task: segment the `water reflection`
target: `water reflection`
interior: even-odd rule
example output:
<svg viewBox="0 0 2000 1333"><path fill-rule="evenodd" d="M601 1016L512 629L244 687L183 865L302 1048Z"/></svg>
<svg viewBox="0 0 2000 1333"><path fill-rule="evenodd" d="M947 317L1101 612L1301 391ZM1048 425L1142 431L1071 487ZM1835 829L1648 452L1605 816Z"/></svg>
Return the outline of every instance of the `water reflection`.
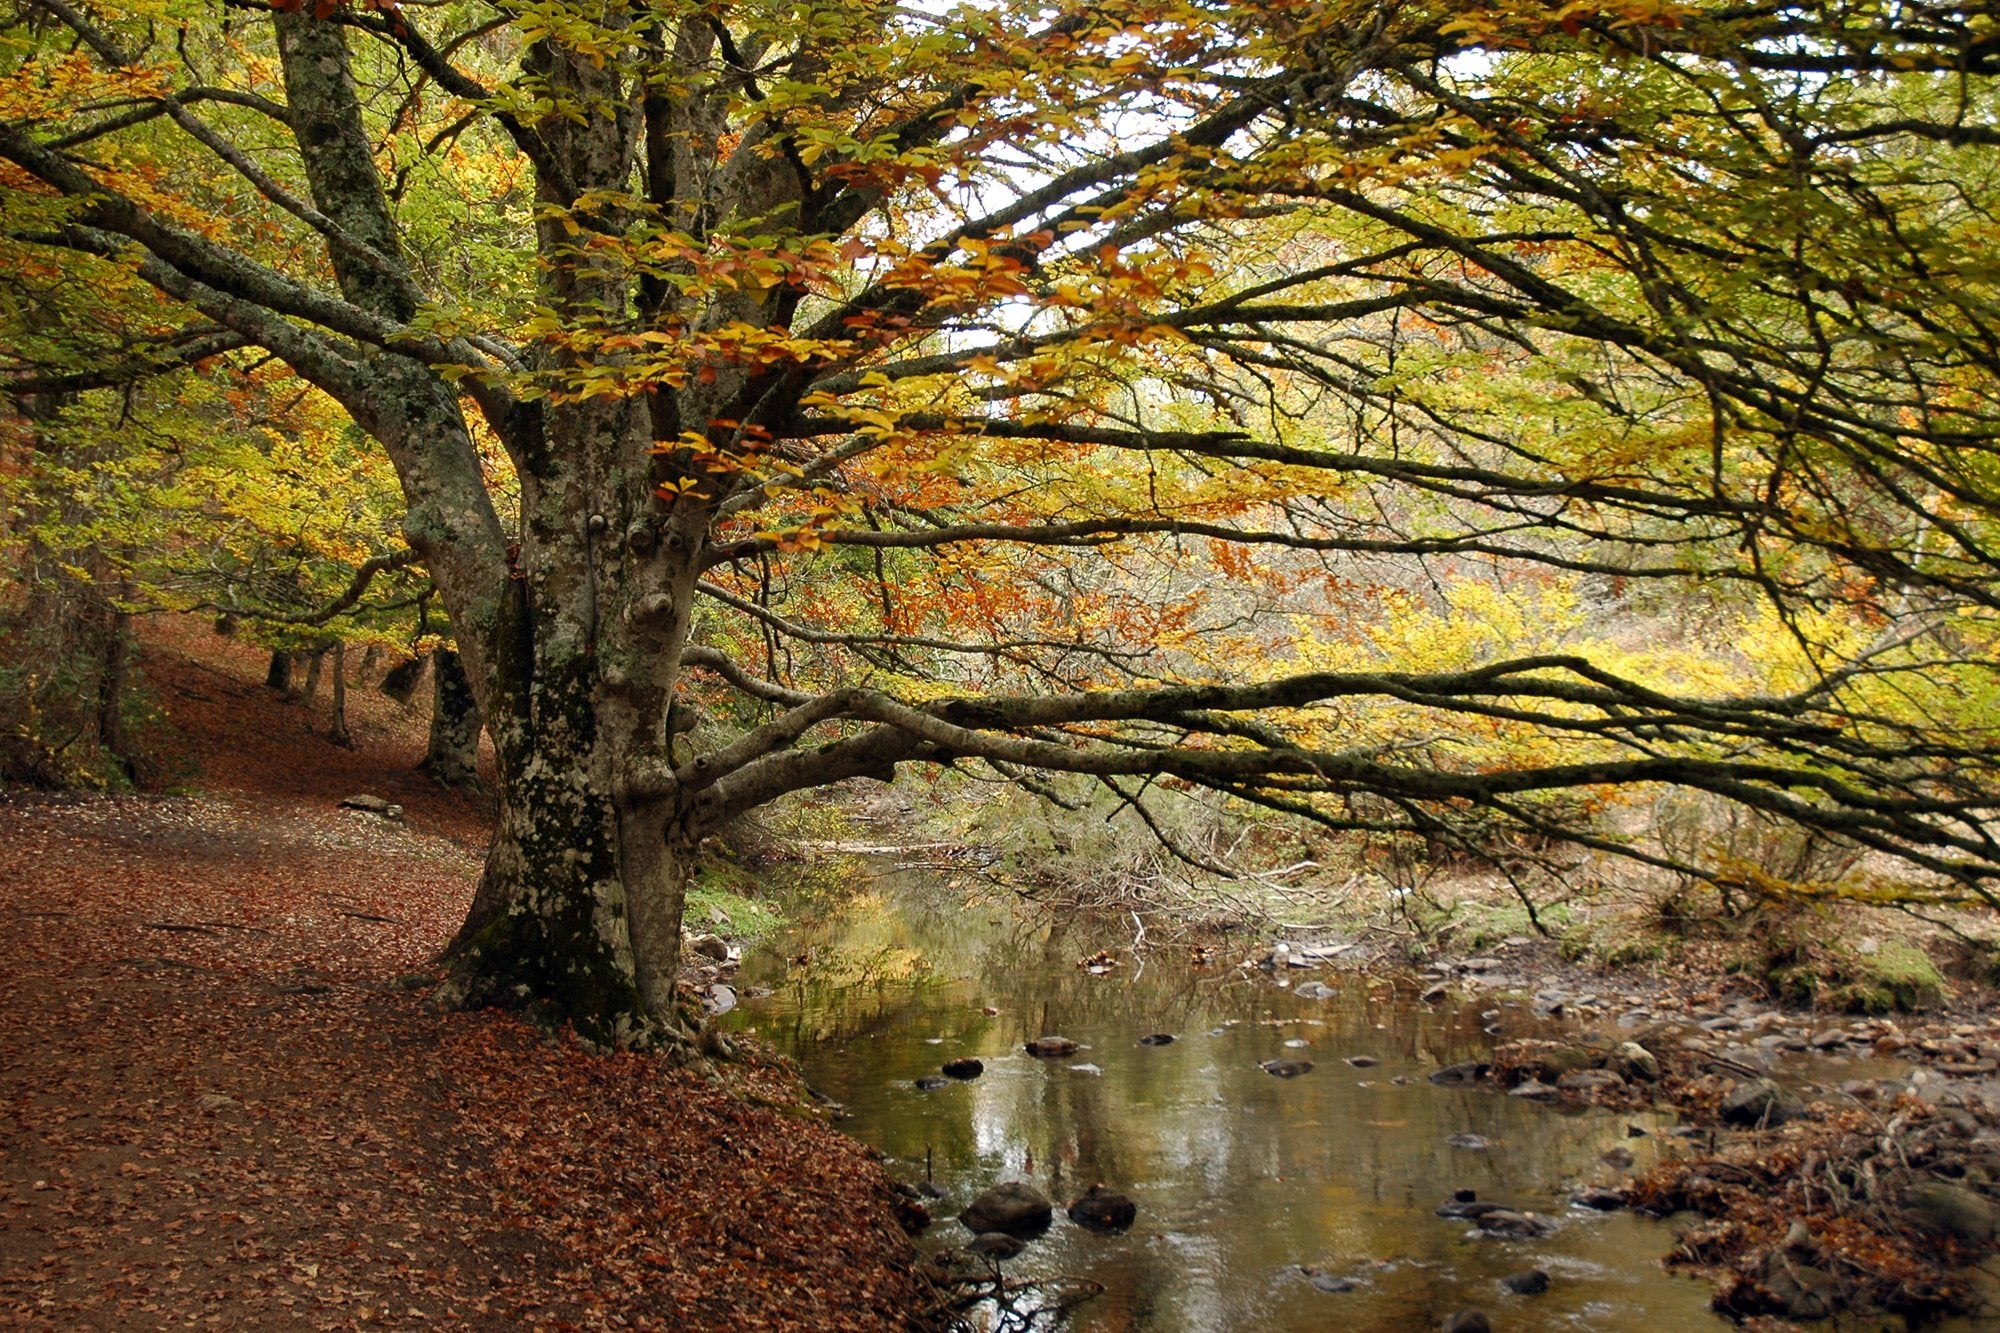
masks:
<svg viewBox="0 0 2000 1333"><path fill-rule="evenodd" d="M907 1179L931 1174L947 1195L934 1209L947 1220L980 1191L1006 1179L1027 1179L1060 1204L1100 1181L1134 1197L1141 1215L1129 1236L1097 1236L1064 1220L1007 1267L1016 1276L1085 1276L1106 1288L1066 1325L1076 1333L1319 1330L1336 1323L1357 1333L1429 1329L1467 1305L1486 1309L1497 1328L1667 1332L1728 1328L1708 1310L1705 1284L1667 1275L1656 1261L1672 1243L1667 1227L1625 1214L1586 1214L1563 1203L1575 1184L1616 1178L1599 1154L1626 1145L1646 1164L1669 1144L1626 1135L1634 1116L1565 1116L1485 1091L1431 1086L1430 1071L1488 1048L1479 1011L1422 1006L1360 978L1311 973L1337 988L1334 997L1311 1001L1226 967L1203 971L1168 953L1098 978L1079 970L1075 960L1120 941L1033 927L973 903L937 877L885 873L854 900L803 918L787 938L745 966L742 984L773 988L731 1016L794 1055L816 1086L852 1109L846 1129L883 1150ZM1544 1241L1496 1241L1431 1213L1436 1202L1458 1187L1558 1217L1560 1229ZM923 1093L913 1082L962 1054L985 1061L983 1077ZM1539 1265L1555 1279L1548 1294L1524 1298L1504 1291L1500 1278ZM1083 1046L1068 1058L1037 1059L1022 1052L1024 1041L1055 1032ZM1355 1291L1321 1292L1299 1273L1303 1264L1358 1278ZM1312 1059L1315 1069L1293 1080L1269 1076L1258 1064L1279 1057ZM1483 1152L1450 1146L1448 1137L1469 1132L1492 1142ZM933 1244L962 1243L962 1228L941 1220ZM1137 1044L1154 1031L1175 1033L1172 1045ZM1521 1030L1533 1020L1515 1009L1501 1018ZM1357 1055L1381 1061L1363 1069L1344 1062Z"/></svg>

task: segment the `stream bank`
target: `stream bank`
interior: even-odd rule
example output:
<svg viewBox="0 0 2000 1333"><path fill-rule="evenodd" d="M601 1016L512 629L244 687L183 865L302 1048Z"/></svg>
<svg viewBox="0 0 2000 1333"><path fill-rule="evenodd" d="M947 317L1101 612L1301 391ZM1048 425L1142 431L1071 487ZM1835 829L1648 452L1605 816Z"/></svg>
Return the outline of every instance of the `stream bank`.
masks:
<svg viewBox="0 0 2000 1333"><path fill-rule="evenodd" d="M1489 1064L1505 1042L1589 1043L1609 1052L1637 1033L1661 1048L1668 1089L1714 1075L1683 1062L1709 1042L1722 1060L1750 1016L1680 1014L1669 996L1578 992L1572 978L1534 975L1537 951L1444 970L1421 984L1341 968L1333 958L1307 968L1239 968L1238 951L1208 950L1206 966L1180 945L1132 955L1128 931L1017 918L950 875L878 855L856 858L845 897L793 906L793 925L743 964L730 1024L779 1048L846 1114L845 1129L882 1152L938 1221L922 1241L936 1270L968 1293L994 1292L994 1260L962 1253L972 1236L953 1218L993 1185L1021 1181L1055 1204L1054 1224L997 1265L1009 1299L972 1306L973 1327L1279 1332L1346 1323L1359 1330L1437 1328L1467 1309L1481 1309L1495 1328L1566 1328L1654 1333L1728 1328L1705 1284L1660 1265L1694 1217L1663 1220L1573 1202L1623 1200L1644 1180L1686 1178L1712 1157L1707 1137L1688 1138L1700 1098L1627 1086L1629 1096L1514 1097L1488 1076L1443 1086L1431 1078L1447 1066ZM1777 1026L1748 1033L1749 1047L1803 1089L1909 1074L1874 1050L1889 1024L1863 1044L1813 1045ZM1132 1198L1138 1219L1129 1232L1111 1235L1070 1222L1061 1208L1099 1183ZM1462 1190L1536 1220L1517 1234L1436 1210ZM1025 1046L1051 1034L1077 1044L1037 1058ZM946 1078L942 1067L962 1058L981 1062L976 1078Z"/></svg>

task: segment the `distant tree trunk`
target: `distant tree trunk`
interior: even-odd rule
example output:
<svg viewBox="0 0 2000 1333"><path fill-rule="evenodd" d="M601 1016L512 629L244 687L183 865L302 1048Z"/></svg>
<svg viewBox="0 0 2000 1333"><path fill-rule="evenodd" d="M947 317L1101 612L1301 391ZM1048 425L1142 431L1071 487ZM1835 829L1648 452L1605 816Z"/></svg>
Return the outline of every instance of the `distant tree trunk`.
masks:
<svg viewBox="0 0 2000 1333"><path fill-rule="evenodd" d="M424 656L418 656L391 667L385 674L380 685L381 692L403 705L410 701L428 666L430 660Z"/></svg>
<svg viewBox="0 0 2000 1333"><path fill-rule="evenodd" d="M357 672L357 681L364 684L369 674L373 672L379 663L382 656L382 650L379 644L371 644L363 654Z"/></svg>
<svg viewBox="0 0 2000 1333"><path fill-rule="evenodd" d="M334 744L351 748L353 742L345 718L346 699L345 642L336 640L331 649L332 657L332 717L329 738Z"/></svg>
<svg viewBox="0 0 2000 1333"><path fill-rule="evenodd" d="M420 767L441 785L461 789L479 789L478 746L483 720L458 652L450 649L440 649L433 655L434 677L433 707L427 755Z"/></svg>
<svg viewBox="0 0 2000 1333"><path fill-rule="evenodd" d="M128 781L137 778L135 759L125 727L123 709L130 672L131 648L130 615L113 608L107 617L98 683L97 726L100 745L119 765Z"/></svg>
<svg viewBox="0 0 2000 1333"><path fill-rule="evenodd" d="M307 658L307 672L302 694L303 700L309 705L315 701L327 649L323 647L310 651Z"/></svg>
<svg viewBox="0 0 2000 1333"><path fill-rule="evenodd" d="M293 665L291 652L283 650L273 650L267 672L265 684L269 688L282 694L289 696L292 688L292 671Z"/></svg>

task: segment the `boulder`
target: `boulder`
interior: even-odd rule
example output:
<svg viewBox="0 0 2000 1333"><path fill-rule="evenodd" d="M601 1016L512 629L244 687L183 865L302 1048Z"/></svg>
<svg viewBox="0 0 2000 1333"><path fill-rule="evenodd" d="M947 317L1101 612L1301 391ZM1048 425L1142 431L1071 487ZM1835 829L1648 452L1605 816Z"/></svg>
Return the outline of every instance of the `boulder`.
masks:
<svg viewBox="0 0 2000 1333"><path fill-rule="evenodd" d="M1436 1216L1454 1219L1475 1219L1487 1213L1504 1210L1504 1206L1496 1203L1478 1201L1475 1190L1467 1189L1456 1190L1452 1198L1439 1205L1435 1212Z"/></svg>
<svg viewBox="0 0 2000 1333"><path fill-rule="evenodd" d="M1554 1230L1552 1222L1535 1214L1502 1208L1482 1214L1475 1219L1476 1226L1485 1234L1508 1239L1528 1239L1546 1236Z"/></svg>
<svg viewBox="0 0 2000 1333"><path fill-rule="evenodd" d="M1593 1186L1582 1189L1571 1200L1576 1205L1598 1211L1616 1211L1626 1206L1627 1199L1624 1191L1612 1187Z"/></svg>
<svg viewBox="0 0 2000 1333"><path fill-rule="evenodd" d="M1964 1187L1939 1181L1927 1181L1913 1185L1905 1192L1904 1203L1913 1219L1925 1229L1974 1242L1985 1242L1993 1239L2000 1224L2000 1214L1991 1200Z"/></svg>
<svg viewBox="0 0 2000 1333"><path fill-rule="evenodd" d="M1023 1182L1005 1182L978 1196L960 1215L959 1221L975 1234L998 1233L1025 1239L1039 1235L1048 1228L1053 1216L1052 1203L1033 1187Z"/></svg>
<svg viewBox="0 0 2000 1333"><path fill-rule="evenodd" d="M1475 1308L1468 1308L1457 1312L1447 1318L1441 1326L1442 1333L1492 1333L1491 1324L1485 1313Z"/></svg>
<svg viewBox="0 0 2000 1333"><path fill-rule="evenodd" d="M1487 1062L1467 1061L1444 1067L1429 1075L1429 1082L1445 1086L1464 1086L1476 1084L1483 1080L1492 1068Z"/></svg>
<svg viewBox="0 0 2000 1333"><path fill-rule="evenodd" d="M1557 1082L1557 1087L1564 1091L1591 1093L1625 1086L1625 1079L1611 1070L1584 1070L1562 1076Z"/></svg>
<svg viewBox="0 0 2000 1333"><path fill-rule="evenodd" d="M967 1251L996 1262L1014 1258L1024 1251L1026 1247L1024 1240L999 1232L990 1232L979 1235L965 1247Z"/></svg>
<svg viewBox="0 0 2000 1333"><path fill-rule="evenodd" d="M1523 1040L1500 1045L1493 1053L1493 1063L1511 1083L1532 1079L1553 1084L1567 1075L1596 1068L1603 1062L1597 1053L1585 1047L1545 1041Z"/></svg>
<svg viewBox="0 0 2000 1333"><path fill-rule="evenodd" d="M1024 1048L1031 1056L1050 1058L1067 1056L1076 1052L1079 1044L1065 1036L1045 1035L1026 1042Z"/></svg>
<svg viewBox="0 0 2000 1333"><path fill-rule="evenodd" d="M962 1057L945 1062L942 1067L942 1073L954 1079L967 1080L978 1078L983 1072L983 1062L975 1058Z"/></svg>
<svg viewBox="0 0 2000 1333"><path fill-rule="evenodd" d="M697 955L718 962L726 961L729 956L729 946L722 938L713 934L701 934L692 937L687 943L687 948Z"/></svg>
<svg viewBox="0 0 2000 1333"><path fill-rule="evenodd" d="M1831 1273L1806 1263L1782 1250L1773 1250L1766 1257L1761 1275L1761 1285L1779 1307L1782 1314L1793 1320L1814 1321L1829 1318L1844 1304L1839 1282Z"/></svg>
<svg viewBox="0 0 2000 1333"><path fill-rule="evenodd" d="M1777 1126L1804 1115L1805 1105L1801 1100L1770 1079L1759 1078L1744 1081L1724 1098L1720 1106L1720 1117L1725 1124L1746 1127Z"/></svg>
<svg viewBox="0 0 2000 1333"><path fill-rule="evenodd" d="M901 1229L912 1235L922 1232L932 1224L932 1217L928 1207L918 1201L906 1198L897 1200L894 1209L894 1215Z"/></svg>
<svg viewBox="0 0 2000 1333"><path fill-rule="evenodd" d="M1282 1078L1296 1077L1310 1071L1315 1067L1313 1061L1300 1059L1274 1059L1262 1062L1261 1067L1274 1076Z"/></svg>
<svg viewBox="0 0 2000 1333"><path fill-rule="evenodd" d="M1320 1267L1308 1266L1301 1266L1299 1270L1316 1289L1323 1292L1338 1294L1353 1291L1361 1284L1354 1279Z"/></svg>
<svg viewBox="0 0 2000 1333"><path fill-rule="evenodd" d="M1644 1046L1636 1042L1629 1041L1621 1044L1614 1057L1613 1066L1625 1078L1632 1081L1656 1082L1661 1078L1661 1072L1657 1057Z"/></svg>
<svg viewBox="0 0 2000 1333"><path fill-rule="evenodd" d="M1136 1218L1136 1203L1128 1197L1099 1184L1095 1184L1068 1206L1067 1213L1071 1220L1088 1229L1103 1232L1124 1232L1132 1226Z"/></svg>
<svg viewBox="0 0 2000 1333"><path fill-rule="evenodd" d="M1539 1269L1531 1269L1509 1275L1501 1280L1502 1286L1513 1293L1521 1295L1536 1295L1547 1291L1550 1286L1550 1277L1546 1271Z"/></svg>

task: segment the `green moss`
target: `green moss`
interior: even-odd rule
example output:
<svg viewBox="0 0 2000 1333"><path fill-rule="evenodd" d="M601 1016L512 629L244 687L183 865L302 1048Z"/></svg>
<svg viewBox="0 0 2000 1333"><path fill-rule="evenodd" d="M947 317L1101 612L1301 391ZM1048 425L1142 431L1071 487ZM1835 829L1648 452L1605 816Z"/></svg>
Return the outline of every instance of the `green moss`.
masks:
<svg viewBox="0 0 2000 1333"><path fill-rule="evenodd" d="M684 918L690 930L718 929L738 940L755 941L773 933L786 923L786 916L775 907L761 901L746 890L756 887L742 883L741 872L732 867L718 867L704 865L697 873L687 892Z"/></svg>
<svg viewBox="0 0 2000 1333"><path fill-rule="evenodd" d="M1526 908L1518 903L1496 904L1460 904L1456 910L1457 924L1463 932L1460 942L1463 948L1477 953L1510 937L1535 935L1539 933ZM1567 904L1557 903L1538 909L1542 929L1550 933L1560 933L1573 924L1575 916Z"/></svg>
<svg viewBox="0 0 2000 1333"><path fill-rule="evenodd" d="M1621 916L1596 922L1575 925L1566 930L1558 940L1559 951L1568 961L1610 968L1632 967L1665 960L1675 942L1664 933L1628 916Z"/></svg>
<svg viewBox="0 0 2000 1333"><path fill-rule="evenodd" d="M1918 947L1899 940L1884 943L1873 955L1854 955L1850 965L1850 979L1832 991L1830 998L1850 1012L1880 1013L1933 1007L1943 1000L1943 977L1928 955Z"/></svg>

